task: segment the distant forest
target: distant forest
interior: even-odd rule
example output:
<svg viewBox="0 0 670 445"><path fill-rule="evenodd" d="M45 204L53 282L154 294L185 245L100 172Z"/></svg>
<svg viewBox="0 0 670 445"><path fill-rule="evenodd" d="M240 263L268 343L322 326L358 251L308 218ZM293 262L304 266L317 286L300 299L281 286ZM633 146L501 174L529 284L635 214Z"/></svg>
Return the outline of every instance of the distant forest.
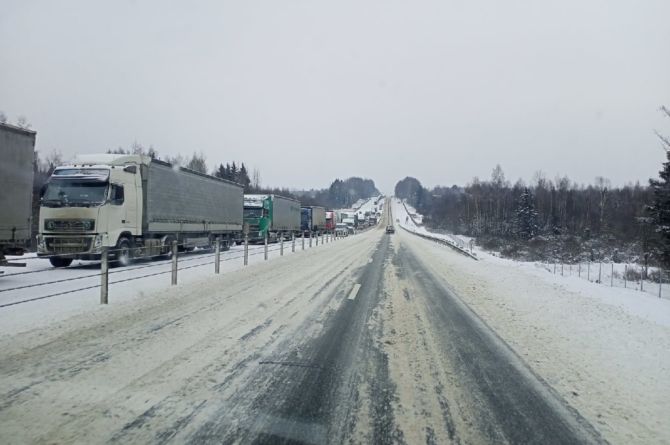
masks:
<svg viewBox="0 0 670 445"><path fill-rule="evenodd" d="M416 178L408 177L398 182L395 188L395 196L404 199L425 216L424 222L428 228L474 237L482 247L499 252L504 256L522 259L573 262L588 260L634 261L643 264L662 264L670 267L670 139L658 134L668 161L663 163L659 179L651 179L648 185L634 184L614 188L608 179L597 177L592 185L578 185L566 176L549 179L541 172L537 172L529 185L520 180L513 184L507 180L499 164L493 170L489 180L474 179L465 186L425 188ZM670 117L668 109L662 108L663 113Z"/></svg>

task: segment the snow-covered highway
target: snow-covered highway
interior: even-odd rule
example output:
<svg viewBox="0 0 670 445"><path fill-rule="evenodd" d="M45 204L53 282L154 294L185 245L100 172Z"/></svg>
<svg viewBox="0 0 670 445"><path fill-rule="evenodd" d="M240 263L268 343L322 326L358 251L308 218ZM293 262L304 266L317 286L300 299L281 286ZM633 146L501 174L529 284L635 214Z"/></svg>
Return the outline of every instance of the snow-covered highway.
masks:
<svg viewBox="0 0 670 445"><path fill-rule="evenodd" d="M225 273L195 276L177 286L145 291L141 299L128 297L122 302L42 319L36 327L3 332L0 342L0 443L166 443L347 443L593 443L657 437L660 432L618 425L606 413L600 424L590 405L568 398L554 372L545 376L527 354L514 330L500 327L484 305L473 297L474 285L453 275L480 263L399 229L394 235L385 235L386 216L377 228L328 244ZM36 311L46 300L5 309ZM489 298L496 297L494 288L485 289ZM562 376L570 375L570 365Z"/></svg>

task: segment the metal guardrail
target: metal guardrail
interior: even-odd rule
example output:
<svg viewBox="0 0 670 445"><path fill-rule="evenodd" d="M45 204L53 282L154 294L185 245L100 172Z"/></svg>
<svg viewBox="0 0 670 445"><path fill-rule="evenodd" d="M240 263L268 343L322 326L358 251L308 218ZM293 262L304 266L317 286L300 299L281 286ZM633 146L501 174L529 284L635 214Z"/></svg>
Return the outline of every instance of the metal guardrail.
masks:
<svg viewBox="0 0 670 445"><path fill-rule="evenodd" d="M399 224L401 228L407 232L425 239L439 243L447 246L468 257L478 261L479 259L476 254L467 250L453 242L440 238L420 233L410 230L403 226L404 225ZM415 226L419 226L418 225L407 208L405 203L402 200L401 202L409 218L411 219Z"/></svg>
<svg viewBox="0 0 670 445"><path fill-rule="evenodd" d="M283 239L271 247L267 244L251 247L246 243L244 252L230 251L225 258L221 258L220 244L217 242L214 253L197 254L183 259L181 254L177 253L177 243L173 243L171 258L160 261L110 270L108 253L116 249L107 249L103 256L100 269L97 273L27 284L10 288L0 289L0 293L5 292L51 285L53 284L100 277L102 283L56 292L51 294L0 304L0 308L8 307L91 289L101 288L101 303L106 304L109 285L172 273L172 285L176 284L177 271L185 270L210 265L215 265L215 274L219 273L219 263L244 258L244 266L248 265L247 257L263 254L267 261L269 252L280 252L280 256L284 256L285 247ZM109 276L114 274L130 272L137 270L169 265L172 262L172 267L167 270L119 279L110 282ZM309 240L309 248L314 244L318 247L320 238L321 244L327 244L341 238L330 234L321 234L321 236L307 237L302 237L301 250L305 250L305 239ZM7 275L11 276L52 271L53 267ZM290 249L292 253L296 251L296 241L301 239L295 237L288 240L291 244L285 248ZM182 266L182 263L200 260L207 260L193 265ZM29 259L45 259L45 257L32 257Z"/></svg>
<svg viewBox="0 0 670 445"><path fill-rule="evenodd" d="M400 227L407 232L416 236L447 246L460 253L476 261L480 260L475 254L463 249L447 240L412 231L408 229L401 225Z"/></svg>

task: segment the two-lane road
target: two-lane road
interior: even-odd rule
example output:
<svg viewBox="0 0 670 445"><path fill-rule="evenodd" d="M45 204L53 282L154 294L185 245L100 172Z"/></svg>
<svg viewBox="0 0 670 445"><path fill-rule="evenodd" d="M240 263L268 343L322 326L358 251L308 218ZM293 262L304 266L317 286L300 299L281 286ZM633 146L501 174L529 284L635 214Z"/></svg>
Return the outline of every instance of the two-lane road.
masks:
<svg viewBox="0 0 670 445"><path fill-rule="evenodd" d="M182 286L123 307L112 307L50 328L0 340L0 442L163 443L578 443L602 441L592 427L570 408L453 294L439 272L423 261L420 244L408 233L384 234L384 220L377 229L336 242L324 249L304 252L202 282L200 286Z"/></svg>

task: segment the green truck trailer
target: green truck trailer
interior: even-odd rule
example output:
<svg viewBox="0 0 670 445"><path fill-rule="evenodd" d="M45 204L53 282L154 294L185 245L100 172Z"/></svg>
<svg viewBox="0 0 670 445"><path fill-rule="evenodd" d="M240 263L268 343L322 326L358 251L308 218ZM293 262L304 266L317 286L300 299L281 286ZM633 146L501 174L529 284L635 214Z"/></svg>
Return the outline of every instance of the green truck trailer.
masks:
<svg viewBox="0 0 670 445"><path fill-rule="evenodd" d="M248 237L250 242L263 242L267 235L269 243L279 240L280 233L286 236L299 232L300 228L301 207L299 201L289 198L277 195L269 194L244 194L244 219L245 229L248 230Z"/></svg>

